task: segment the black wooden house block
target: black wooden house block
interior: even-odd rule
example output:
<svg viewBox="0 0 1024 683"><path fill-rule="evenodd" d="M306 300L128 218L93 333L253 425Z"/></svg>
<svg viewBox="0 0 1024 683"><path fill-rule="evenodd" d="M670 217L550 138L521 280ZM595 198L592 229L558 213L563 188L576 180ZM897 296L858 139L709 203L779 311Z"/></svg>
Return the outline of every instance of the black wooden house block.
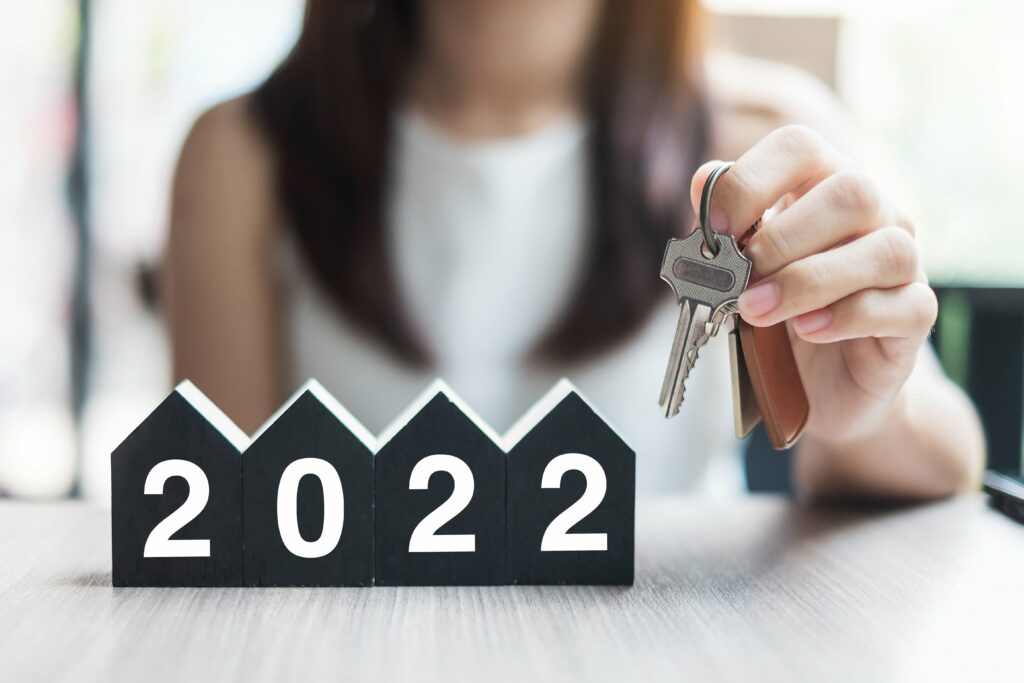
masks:
<svg viewBox="0 0 1024 683"><path fill-rule="evenodd" d="M497 444L499 440L443 383L436 382L380 438L381 445L375 460L376 578L377 585L491 585L505 582L505 455Z"/></svg>
<svg viewBox="0 0 1024 683"><path fill-rule="evenodd" d="M258 431L242 458L243 472L244 584L252 586L368 586L373 584L373 453L376 439L316 381L309 381Z"/></svg>
<svg viewBox="0 0 1024 683"><path fill-rule="evenodd" d="M310 380L250 439L190 382L182 382L112 454L112 579L114 586L308 586L562 584L632 584L634 571L635 453L566 379L558 383L501 438L441 381L436 381L376 439L317 382Z"/></svg>
<svg viewBox="0 0 1024 683"><path fill-rule="evenodd" d="M242 584L242 537L241 452L248 444L248 437L187 380L178 386L113 452L111 462L112 528L112 581L114 586L236 586Z"/></svg>
<svg viewBox="0 0 1024 683"><path fill-rule="evenodd" d="M580 395L567 380L562 380L512 428L506 438L509 447L507 477L508 582L530 584L598 584L631 585L634 577L635 453Z"/></svg>

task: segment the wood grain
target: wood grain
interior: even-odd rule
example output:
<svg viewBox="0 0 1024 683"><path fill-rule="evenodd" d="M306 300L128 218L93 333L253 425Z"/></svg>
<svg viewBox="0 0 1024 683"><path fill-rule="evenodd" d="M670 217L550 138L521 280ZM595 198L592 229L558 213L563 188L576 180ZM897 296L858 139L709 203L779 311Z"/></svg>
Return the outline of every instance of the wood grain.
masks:
<svg viewBox="0 0 1024 683"><path fill-rule="evenodd" d="M79 504L0 503L0 676L5 680L193 680L295 681L329 677L357 680L768 680L1022 680L1024 667L1016 655L1024 603L1024 527L986 508L980 496L896 510L828 510L803 508L777 498L754 497L726 503L681 498L640 503L637 512L637 580L633 587L542 586L393 588L111 588L109 512Z"/></svg>

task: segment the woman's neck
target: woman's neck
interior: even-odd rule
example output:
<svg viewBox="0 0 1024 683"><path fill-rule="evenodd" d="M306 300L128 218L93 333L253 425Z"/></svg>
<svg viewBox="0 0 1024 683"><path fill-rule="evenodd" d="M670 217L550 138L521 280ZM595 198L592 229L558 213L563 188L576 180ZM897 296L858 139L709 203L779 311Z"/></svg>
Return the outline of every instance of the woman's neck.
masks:
<svg viewBox="0 0 1024 683"><path fill-rule="evenodd" d="M423 47L410 84L409 104L446 131L466 138L493 138L523 134L578 113L579 85L597 5L596 0L456 0L423 3Z"/></svg>

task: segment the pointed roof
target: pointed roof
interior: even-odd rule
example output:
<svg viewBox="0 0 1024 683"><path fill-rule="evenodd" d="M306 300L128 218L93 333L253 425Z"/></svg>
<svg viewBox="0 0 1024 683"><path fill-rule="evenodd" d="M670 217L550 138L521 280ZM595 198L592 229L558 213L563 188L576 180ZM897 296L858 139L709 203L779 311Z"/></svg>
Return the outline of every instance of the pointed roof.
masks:
<svg viewBox="0 0 1024 683"><path fill-rule="evenodd" d="M541 422L567 397L574 394L603 422L608 426L623 443L629 444L622 434L579 390L569 379L562 377L511 426L504 434L499 444L506 452L510 450Z"/></svg>
<svg viewBox="0 0 1024 683"><path fill-rule="evenodd" d="M173 389L183 398L238 450L243 451L264 433L302 396L308 393L333 415L361 442L374 454L394 437L437 395L443 395L496 445L507 453L535 427L541 422L567 397L574 394L614 432L618 438L628 445L628 441L623 436L578 389L571 381L563 377L524 413L504 434L500 435L443 380L435 379L376 437L317 380L309 379L269 418L250 437L189 380L183 381Z"/></svg>
<svg viewBox="0 0 1024 683"><path fill-rule="evenodd" d="M377 438L378 448L383 447L431 401L439 394L443 395L452 403L495 444L502 448L502 439L492 427L455 393L447 383L440 379L436 379L403 410L381 433Z"/></svg>
<svg viewBox="0 0 1024 683"><path fill-rule="evenodd" d="M239 451L244 451L251 443L250 437L239 427L197 387L190 381L186 379L177 385L174 390L201 415Z"/></svg>
<svg viewBox="0 0 1024 683"><path fill-rule="evenodd" d="M252 438L254 442L284 414L285 414L300 397L308 393L337 419L361 442L372 452L377 451L378 441L370 431L325 388L316 379L309 379L293 393L286 402L257 429Z"/></svg>

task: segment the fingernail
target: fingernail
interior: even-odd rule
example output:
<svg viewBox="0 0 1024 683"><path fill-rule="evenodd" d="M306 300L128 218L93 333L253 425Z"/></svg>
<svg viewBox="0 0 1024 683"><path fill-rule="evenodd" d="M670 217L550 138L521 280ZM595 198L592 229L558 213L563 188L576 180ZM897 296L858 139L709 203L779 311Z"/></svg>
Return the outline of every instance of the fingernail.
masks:
<svg viewBox="0 0 1024 683"><path fill-rule="evenodd" d="M729 230L729 222L727 216L718 208L712 206L711 213L711 227L716 231L722 233L727 233Z"/></svg>
<svg viewBox="0 0 1024 683"><path fill-rule="evenodd" d="M832 312L828 309L819 309L799 316L793 320L793 324L796 331L800 334L809 334L821 331L827 327L832 321Z"/></svg>
<svg viewBox="0 0 1024 683"><path fill-rule="evenodd" d="M739 298L740 313L745 317L759 317L775 309L780 304L780 293L778 285L773 282L759 284L743 292Z"/></svg>

